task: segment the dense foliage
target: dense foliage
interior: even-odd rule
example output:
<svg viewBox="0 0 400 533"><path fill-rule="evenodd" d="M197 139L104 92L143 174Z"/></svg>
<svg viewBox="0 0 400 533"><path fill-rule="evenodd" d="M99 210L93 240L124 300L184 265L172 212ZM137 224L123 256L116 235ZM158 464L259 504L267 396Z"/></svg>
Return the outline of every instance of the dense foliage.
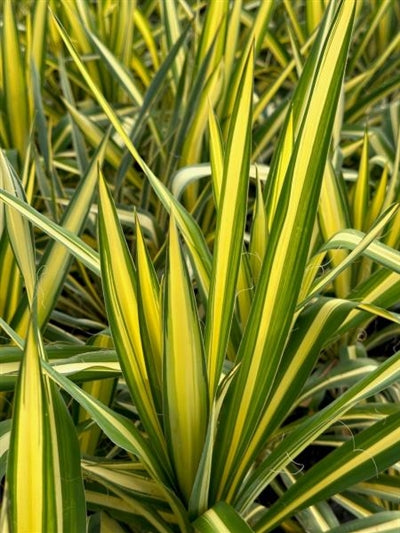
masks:
<svg viewBox="0 0 400 533"><path fill-rule="evenodd" d="M0 425L1 533L246 532L400 531L400 352L396 351L400 328L400 213L400 4L394 0L225 0L40 0L4 0L0 5L0 369Z"/></svg>

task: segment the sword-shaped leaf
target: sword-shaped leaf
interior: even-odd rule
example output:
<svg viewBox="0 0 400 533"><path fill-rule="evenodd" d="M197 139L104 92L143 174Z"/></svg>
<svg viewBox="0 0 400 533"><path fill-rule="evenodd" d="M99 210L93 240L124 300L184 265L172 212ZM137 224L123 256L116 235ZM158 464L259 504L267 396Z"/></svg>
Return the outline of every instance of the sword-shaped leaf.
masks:
<svg viewBox="0 0 400 533"><path fill-rule="evenodd" d="M400 448L398 444L400 437L400 413L395 413L374 424L357 435L353 435L351 439L329 454L315 465L282 495L278 502L272 506L258 523L256 529L256 533L266 533L298 509L304 508L329 497L363 480L379 476L379 472L391 466L400 459Z"/></svg>
<svg viewBox="0 0 400 533"><path fill-rule="evenodd" d="M307 102L303 107L300 124L296 127L298 116L294 107L295 144L278 202L270 232L268 244L250 315L238 355L241 365L236 379L228 393L224 414L220 427L222 437L218 441L215 480L216 498L232 498L247 469L263 442L264 435L253 436L268 400L294 316L294 311L303 276L316 214L321 183L342 82L353 23L354 5L347 2L341 2L334 13L327 11L328 26L320 26L324 44L320 48L318 40L302 72L310 77L298 85ZM304 84L307 80L309 84L305 91Z"/></svg>
<svg viewBox="0 0 400 533"><path fill-rule="evenodd" d="M9 522L14 533L43 532L53 531L63 533L85 530L86 514L83 486L80 470L80 454L74 426L64 403L56 387L48 377L42 374L41 361L46 359L36 319L32 319L28 330L25 350L17 384L7 470L7 480L9 504Z"/></svg>
<svg viewBox="0 0 400 533"><path fill-rule="evenodd" d="M212 271L205 335L205 339L210 400L214 397L219 380L222 367L227 348L234 307L238 275L243 245L243 238L246 216L246 207L250 160L250 143L253 65L253 51L252 48L243 65L242 76L229 129L229 133L224 160L221 196L219 201L216 238Z"/></svg>
<svg viewBox="0 0 400 533"><path fill-rule="evenodd" d="M289 464L303 450L328 428L337 421L348 411L362 400L371 396L388 387L399 379L400 373L400 351L359 380L342 395L322 410L308 418L284 438L266 459L256 468L243 485L239 497L235 503L235 507L239 509L246 508L256 495L276 477L280 470Z"/></svg>
<svg viewBox="0 0 400 533"><path fill-rule="evenodd" d="M193 523L196 533L230 533L235 532L248 533L252 533L253 531L243 519L235 510L232 506L224 502L219 502L202 515Z"/></svg>
<svg viewBox="0 0 400 533"><path fill-rule="evenodd" d="M143 345L146 355L146 363L150 379L150 383L153 388L153 394L156 405L161 410L162 401L161 399L163 368L162 343L162 322L160 304L160 288L156 273L146 248L138 217L136 217L136 236L137 258L138 280L138 298L139 320Z"/></svg>
<svg viewBox="0 0 400 533"><path fill-rule="evenodd" d="M16 18L14 12L13 2L10 0L5 0L3 8L3 25L1 49L3 73L2 81L3 85L2 90L7 118L6 125L8 135L9 146L18 150L21 160L25 155L25 151L28 141L30 125L30 119L28 97L24 67L20 46Z"/></svg>
<svg viewBox="0 0 400 533"><path fill-rule="evenodd" d="M165 430L179 485L184 498L188 501L192 490L205 439L208 414L208 394L203 341L193 292L180 249L177 229L172 216L170 227L168 267L165 285L164 309L164 394Z"/></svg>
<svg viewBox="0 0 400 533"><path fill-rule="evenodd" d="M367 517L341 524L340 526L331 529L327 532L329 533L397 533L400 529L400 512L392 510L393 511L385 511L379 512Z"/></svg>
<svg viewBox="0 0 400 533"><path fill-rule="evenodd" d="M34 243L32 231L26 219L17 211L6 206L5 210L7 231L9 235L11 246L24 280L30 306L32 303L36 277ZM21 200L25 200L25 196L23 191L22 186L9 162L2 151L0 151L0 182L5 190Z"/></svg>
<svg viewBox="0 0 400 533"><path fill-rule="evenodd" d="M127 384L144 426L160 455L168 465L165 442L152 393L152 388L144 354L140 332L137 289L137 273L119 222L115 206L104 178L100 173L99 188L99 238L102 281L107 313L114 341Z"/></svg>
<svg viewBox="0 0 400 533"><path fill-rule="evenodd" d="M339 232L350 226L347 199L345 194L344 181L335 172L332 164L328 161L326 166L322 183L319 206L318 219L320 228L324 241L326 241ZM340 274L334 281L335 290L338 297L343 298L347 296L350 291L351 285L351 270L349 269ZM328 253L334 267L336 267L347 255L347 251L338 250Z"/></svg>
<svg viewBox="0 0 400 533"><path fill-rule="evenodd" d="M18 211L35 225L64 247L94 273L100 276L100 263L99 254L89 246L79 237L69 229L61 226L51 220L28 204L6 191L0 189L0 199L6 204Z"/></svg>

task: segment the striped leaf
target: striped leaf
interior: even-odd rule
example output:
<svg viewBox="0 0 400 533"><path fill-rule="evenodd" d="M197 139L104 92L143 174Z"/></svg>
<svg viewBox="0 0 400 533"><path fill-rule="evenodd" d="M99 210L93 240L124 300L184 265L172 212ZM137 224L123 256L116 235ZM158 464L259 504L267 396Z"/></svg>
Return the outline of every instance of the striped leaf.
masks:
<svg viewBox="0 0 400 533"><path fill-rule="evenodd" d="M369 141L368 132L366 131L364 135L363 145L358 176L357 182L356 182L353 194L353 227L357 230L365 230L366 216L369 197L369 160L368 156L369 148Z"/></svg>
<svg viewBox="0 0 400 533"><path fill-rule="evenodd" d="M282 358L269 401L262 418L255 432L255 438L271 434L288 415L288 406L294 406L298 394L312 370L319 354L327 341L337 330L354 305L346 300L318 298L315 302L308 307L299 317L294 324L293 330Z"/></svg>
<svg viewBox="0 0 400 533"><path fill-rule="evenodd" d="M347 237L347 242L344 248L349 248L349 241L359 242L346 257L334 268L315 282L307 292L307 296L303 299L303 293L301 296L301 303L297 304L301 307L319 292L349 265L353 262L355 258L365 251L371 244L372 248L372 252L365 252L366 255L376 259L381 263L394 265L394 261L389 260L398 253L382 244L374 242L383 229L391 218L395 215L399 208L399 204L394 204L383 213L377 220L369 232L360 239L354 235L353 239L349 239L349 235L352 231L343 234ZM314 261L318 267L325 253L321 253L311 260L312 270L315 274L315 266ZM330 247L329 242L325 250ZM340 234L337 236L340 241ZM376 253L377 248L380 253ZM336 241L335 237L331 240Z"/></svg>
<svg viewBox="0 0 400 533"><path fill-rule="evenodd" d="M82 469L89 474L92 479L97 479L100 483L108 481L108 486L113 485L121 491L129 491L130 493L142 498L150 503L159 503L166 502L163 494L155 481L147 477L141 464L136 462L110 461L104 461L101 458L97 459L87 459L82 461Z"/></svg>
<svg viewBox="0 0 400 533"><path fill-rule="evenodd" d="M277 447L248 478L242 488L241 493L236 503L237 508L245 508L268 483L275 478L279 471L293 460L303 450L336 421L340 419L348 410L356 405L362 400L369 397L396 382L400 371L400 352L397 352L393 357L383 363L377 368L371 371L329 405L304 421L299 426L286 436L284 440Z"/></svg>
<svg viewBox="0 0 400 533"><path fill-rule="evenodd" d="M164 326L164 378L163 405L165 416L164 420L167 440L182 495L188 502L200 460L205 438L208 413L207 383L203 342L194 298L181 253L177 230L172 216L170 227L168 265L165 287L163 320ZM176 311L179 311L180 320L176 320Z"/></svg>
<svg viewBox="0 0 400 533"><path fill-rule="evenodd" d="M109 408L101 404L101 402L93 398L87 393L74 384L67 378L58 373L47 363L41 363L47 374L59 385L63 388L81 405L87 410L111 440L124 449L140 457L143 464L156 479L162 480L166 479L164 469L160 467L159 461L155 459L144 438L134 424L126 418L114 412Z"/></svg>
<svg viewBox="0 0 400 533"><path fill-rule="evenodd" d="M179 19L177 5L176 1L166 2L166 0L162 0L161 5L161 11L164 23L167 45L167 46L170 51L178 40L182 32L181 27L181 23ZM184 51L180 50L174 61L172 69L173 73L174 84L177 88L182 73L183 65L185 60Z"/></svg>
<svg viewBox="0 0 400 533"><path fill-rule="evenodd" d="M208 420L208 424L206 437L198 470L189 502L189 512L191 516L199 516L207 511L209 504L209 493L212 471L212 467L213 453L215 445L215 440L217 432L217 427L221 408L227 392L237 371L237 367L234 367L219 385L217 396L210 408L210 412Z"/></svg>
<svg viewBox="0 0 400 533"><path fill-rule="evenodd" d="M328 533L398 533L400 526L400 511L381 511L383 512L378 512L372 516L351 521L329 530Z"/></svg>
<svg viewBox="0 0 400 533"><path fill-rule="evenodd" d="M12 209L7 206L5 210L7 230L16 260L23 277L30 305L32 305L36 277L35 260L35 256L33 244L33 237L28 222L16 210ZM14 171L3 152L0 152L0 181L4 189L20 200L25 201L25 196L22 187Z"/></svg>
<svg viewBox="0 0 400 533"><path fill-rule="evenodd" d="M38 310L38 317L40 328L46 323L54 307L66 276L72 259L68 249L56 242L51 241L48 246L40 262L41 272L37 288L38 294L42 302ZM107 139L107 135L96 152L86 173L83 177L68 207L65 212L61 222L64 232L75 235L80 233L83 229L95 189L97 173L97 166L101 164ZM13 326L20 333L25 331L29 317L26 302L22 298ZM37 215L37 218L43 219L47 226L51 225L45 217ZM91 249L87 246L83 245L87 252ZM24 206L26 212L29 206ZM93 257L93 253L88 253Z"/></svg>
<svg viewBox="0 0 400 533"><path fill-rule="evenodd" d="M247 469L262 442L262 434L251 440L268 399L293 317L295 304L302 281L329 143L336 105L338 100L351 33L354 6L343 1L339 6L329 27L324 35L325 45L322 49L316 48L309 58L310 67L303 70L308 73L315 64L315 75L309 81L308 103L297 136L270 233L268 245L254 299L252 309L237 358L241 363L237 378L228 394L225 411L220 429L224 437L218 441L215 481L216 499L225 498L230 501Z"/></svg>
<svg viewBox="0 0 400 533"><path fill-rule="evenodd" d="M80 456L75 430L64 403L54 385L41 371L41 362L45 357L42 343L36 321L32 320L28 332L25 351L17 386L7 470L8 497L10 503L9 520L12 531L16 533L39 532L43 531L68 532L85 529L86 515L83 487L80 471Z"/></svg>
<svg viewBox="0 0 400 533"><path fill-rule="evenodd" d="M7 458L9 448L11 429L12 419L8 419L0 422L0 479L4 479L3 478L6 472Z"/></svg>
<svg viewBox="0 0 400 533"><path fill-rule="evenodd" d="M262 2L259 7L254 17L247 18L247 22L249 27L243 44L241 48L245 52L241 54L244 60L246 57L246 52L253 48L254 58L257 59L263 43L268 24L275 6L275 2ZM233 62L233 67L229 82L226 84L225 93L225 97L222 102L222 117L225 119L231 116L234 108L243 70L243 65L239 62ZM227 138L227 129L224 128L224 138ZM228 128L229 121L227 121L224 127ZM242 10L242 16L245 14L245 10ZM231 44L230 40L228 43L228 49ZM232 54L232 50L227 53Z"/></svg>
<svg viewBox="0 0 400 533"><path fill-rule="evenodd" d="M400 256L398 251L384 244L377 240L373 240L363 252L365 256L381 265L386 267L395 272L399 273L399 264ZM322 249L327 250L329 249L344 248L348 250L352 250L356 249L364 237L364 233L354 230L346 230L336 235L326 243L324 245Z"/></svg>
<svg viewBox="0 0 400 533"><path fill-rule="evenodd" d="M0 74L0 137L5 150L0 188L0 367L0 413L7 422L15 398L15 427L49 436L36 458L44 463L39 473L52 492L38 499L39 507L49 507L41 522L52 530L70 519L59 511L71 499L60 468L51 478L53 465L62 464L64 431L76 440L69 414L56 416L59 384L70 400L83 454L97 455L83 460L89 515L74 527L93 533L101 531L250 531L250 527L319 531L397 530L397 488L396 466L363 482L361 476L375 473L366 455L374 452L382 469L394 458L395 417L399 415L399 354L387 357L399 332L400 279L398 253L400 215L391 206L399 199L400 119L396 96L399 86L399 8L392 0L363 4L345 0L306 2L203 2L118 0L26 3L1 1ZM12 533L16 491L23 488L7 481L2 492L1 533ZM301 470L299 454L313 453L313 446L331 446L335 451L319 465L329 476L328 485L319 467ZM33 327L40 364L29 358L32 380L23 369L33 349L30 308L35 305L36 278L43 289L37 304L44 303ZM41 425L20 414L22 375L25 392L35 386L30 408L42 407ZM0 474L8 455L10 426L0 422ZM93 198L102 158L110 192L101 176L99 206ZM260 505L256 500L265 488L275 493L277 504ZM336 504L357 519L339 526ZM345 443L352 430L362 452ZM102 280L107 312L96 285ZM93 349L104 338L107 348ZM170 239L165 240L170 215ZM389 320L395 327L379 328ZM371 428L380 429L381 442ZM81 485L79 470L72 473ZM393 423L392 433L383 422Z"/></svg>
<svg viewBox="0 0 400 533"><path fill-rule="evenodd" d="M211 177L215 191L216 203L218 204L220 196L223 172L223 160L224 156L223 151L221 134L214 113L210 111L209 116L209 126L211 142L210 145L210 155L211 163L201 163L181 168L174 175L171 180L171 191L177 199L180 199L185 188L192 183L205 178ZM258 164L251 164L249 175L250 179L255 180L259 179L261 182L265 182L268 175L269 169L268 165Z"/></svg>
<svg viewBox="0 0 400 533"><path fill-rule="evenodd" d="M137 273L120 225L113 200L103 177L100 173L99 186L99 238L102 281L107 313L113 338L124 374L131 394L137 407L146 430L153 441L155 447L168 465L165 442L151 390L140 332L137 290Z"/></svg>
<svg viewBox="0 0 400 533"><path fill-rule="evenodd" d="M95 34L89 31L85 28L89 38L101 56L104 62L110 70L115 78L119 80L130 96L135 104L141 106L143 103L143 96L137 88L128 71L124 66L119 63L110 51Z"/></svg>
<svg viewBox="0 0 400 533"><path fill-rule="evenodd" d="M33 16L31 47L32 47L31 54L37 73L41 76L43 72L44 68L46 53L46 41L47 25L48 5L48 1L47 0L35 4Z"/></svg>
<svg viewBox="0 0 400 533"><path fill-rule="evenodd" d="M74 233L68 229L57 224L41 213L36 210L28 204L20 200L13 195L5 191L0 189L0 199L6 204L19 211L24 217L32 222L36 226L46 233L56 241L64 246L69 252L81 261L92 271L96 274L100 275L100 263L99 254L95 251Z"/></svg>
<svg viewBox="0 0 400 533"><path fill-rule="evenodd" d="M201 97L197 105L196 114L193 118L182 149L182 165L186 165L194 163L201 159L202 138L206 129L209 108L214 105L221 93L222 79L222 70L218 65L210 75L202 91Z"/></svg>
<svg viewBox="0 0 400 533"><path fill-rule="evenodd" d="M49 364L42 361L42 365L49 376L75 399L91 416L104 432L116 445L138 457L146 470L157 483L159 488L174 511L183 531L186 532L188 527L187 517L182 505L176 495L171 489L171 482L168 464L162 460L153 449L153 442L150 446L149 442L131 421L107 407L84 391L65 377L56 372Z"/></svg>
<svg viewBox="0 0 400 533"><path fill-rule="evenodd" d="M2 64L3 72L8 73L3 78L4 87L3 94L7 116L6 126L9 139L9 146L17 149L21 160L24 158L28 140L30 124L29 105L27 96L25 72L20 46L16 20L12 0L5 0L4 4L2 42Z"/></svg>
<svg viewBox="0 0 400 533"><path fill-rule="evenodd" d="M257 523L256 531L261 533L269 531L296 510L311 505L317 501L327 498L340 491L360 481L374 476L378 477L380 472L398 461L400 457L398 442L400 435L400 413L396 413L373 425L359 434L355 435L347 442L335 450L313 467L291 487L287 491L267 512L263 518Z"/></svg>
<svg viewBox="0 0 400 533"><path fill-rule="evenodd" d="M216 240L214 248L214 253L205 336L210 399L212 399L216 391L229 338L229 331L233 313L237 279L242 249L242 244L245 222L246 204L249 170L252 83L253 73L253 54L252 50L246 59L238 92L233 115L236 119L231 121L224 161L221 195L218 212Z"/></svg>
<svg viewBox="0 0 400 533"><path fill-rule="evenodd" d="M228 533L237 532L250 533L253 531L234 509L234 508L224 502L219 502L196 520L193 524L196 532L201 533Z"/></svg>
<svg viewBox="0 0 400 533"><path fill-rule="evenodd" d="M358 484L355 488L360 494L371 495L384 501L397 503L399 500L399 486L400 484L398 478L389 474L381 474L378 478L374 478ZM384 404L381 408L387 407Z"/></svg>
<svg viewBox="0 0 400 533"><path fill-rule="evenodd" d="M350 293L349 298L354 301L369 304L376 305L388 308L394 305L398 300L400 292L400 277L398 273L393 273L384 269L380 269L373 273L368 280L359 285ZM359 327L371 318L360 309L352 311L343 323L341 328L339 329L338 334L349 331L352 328Z"/></svg>
<svg viewBox="0 0 400 533"><path fill-rule="evenodd" d="M332 164L328 162L325 169L321 190L318 215L319 224L322 235L325 242L341 231L350 226L346 194L343 181L335 172ZM335 291L338 297L343 298L349 294L351 286L351 270L349 269L342 272L334 281ZM344 260L347 254L345 251L337 250L328 253L334 267Z"/></svg>
<svg viewBox="0 0 400 533"><path fill-rule="evenodd" d="M160 287L154 267L151 261L146 247L138 218L136 216L136 233L138 284L138 299L139 319L143 346L146 357L145 359L150 379L150 384L153 388L153 395L156 404L161 410L162 400L163 353L162 342L162 313L160 307Z"/></svg>
<svg viewBox="0 0 400 533"><path fill-rule="evenodd" d="M65 101L65 104L74 122L79 128L91 146L97 147L104 137L104 133L100 127L95 124L95 122L90 119L90 117L80 112L73 106L69 102ZM116 145L112 139L109 139L107 143L106 142L104 157L106 161L110 163L114 167L117 169L123 157L123 151ZM126 177L136 185L140 187L141 181L136 173L132 169L128 169Z"/></svg>
<svg viewBox="0 0 400 533"><path fill-rule="evenodd" d="M253 278L256 284L258 282L262 264L264 258L268 240L268 220L266 210L264 205L263 196L260 179L257 179L257 194L254 207L253 221L251 229L251 233L249 246L250 262Z"/></svg>

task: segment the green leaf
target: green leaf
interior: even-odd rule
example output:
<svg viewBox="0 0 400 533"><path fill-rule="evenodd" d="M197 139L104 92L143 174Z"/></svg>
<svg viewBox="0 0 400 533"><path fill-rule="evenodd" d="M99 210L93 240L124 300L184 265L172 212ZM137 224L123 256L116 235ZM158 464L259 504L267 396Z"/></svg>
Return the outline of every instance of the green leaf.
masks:
<svg viewBox="0 0 400 533"><path fill-rule="evenodd" d="M232 506L224 502L219 502L207 511L193 523L196 532L201 533L243 533L252 533L252 529L248 525L235 510Z"/></svg>
<svg viewBox="0 0 400 533"><path fill-rule="evenodd" d="M400 413L396 413L374 424L367 429L356 435L315 465L282 495L278 502L274 504L257 524L256 529L257 533L267 532L299 508L303 508L329 497L342 490L360 481L374 476L379 477L379 472L391 466L399 460L400 454L398 443L400 436Z"/></svg>
<svg viewBox="0 0 400 533"><path fill-rule="evenodd" d="M289 434L285 438L247 479L236 502L236 508L243 509L274 479L281 469L291 462L302 451L329 427L342 417L347 411L356 405L362 400L369 397L396 382L400 372L400 351L375 369L371 371L329 405L307 419Z"/></svg>
<svg viewBox="0 0 400 533"><path fill-rule="evenodd" d="M366 230L366 218L369 196L369 158L368 154L369 150L369 138L367 130L364 134L364 138L359 171L357 181L355 185L353 200L352 204L353 206L353 227L357 230Z"/></svg>
<svg viewBox="0 0 400 533"><path fill-rule="evenodd" d="M280 364L270 397L262 418L256 430L256 436L270 434L282 423L288 414L288 408L295 406L297 397L312 370L321 350L349 313L356 304L343 300L337 299L317 298L304 312L300 314L295 323Z"/></svg>
<svg viewBox="0 0 400 533"><path fill-rule="evenodd" d="M325 170L321 190L318 215L318 220L322 236L325 242L341 231L350 226L346 193L344 181L341 176L336 174L332 165L328 160ZM335 291L336 295L341 298L345 297L349 294L351 287L351 269L347 269L340 274L334 281ZM344 260L347 255L347 251L338 250L330 251L329 256L334 267Z"/></svg>
<svg viewBox="0 0 400 533"><path fill-rule="evenodd" d="M4 479L3 478L6 472L7 458L9 448L11 429L12 419L8 419L0 422L0 479Z"/></svg>
<svg viewBox="0 0 400 533"><path fill-rule="evenodd" d="M367 517L345 523L337 527L328 530L328 533L372 533L370 532L379 533L398 533L400 526L400 511L383 511Z"/></svg>
<svg viewBox="0 0 400 533"><path fill-rule="evenodd" d="M215 440L217 432L218 421L222 405L228 390L237 371L238 367L234 367L224 379L219 386L217 396L210 409L210 413L209 417L206 437L198 470L196 476L189 502L189 512L194 517L204 513L208 508L209 493L212 471L212 467L213 453L215 445Z"/></svg>
<svg viewBox="0 0 400 533"><path fill-rule="evenodd" d="M263 200L263 195L260 181L258 178L257 183L257 194L254 209L249 248L250 258L250 262L253 278L256 284L258 282L268 240L268 220L266 211Z"/></svg>
<svg viewBox="0 0 400 533"><path fill-rule="evenodd" d="M400 204L394 204L385 211L377 220L368 233L364 235L360 232L357 234L356 230L350 230L341 233L330 240L322 249L327 250L331 248L331 242L336 243L333 247L351 249L351 253L345 256L342 262L315 282L308 291L305 297L303 287L298 308L300 308L314 297L338 275L358 257L362 253L376 260L385 266L397 270L396 262L392 256L396 256L397 252L388 247L375 241L376 238L398 210ZM315 267L320 265L325 253L321 252L311 259L310 264L311 270L315 272ZM339 244L342 235L344 237L343 242ZM373 250L366 251L370 245Z"/></svg>
<svg viewBox="0 0 400 533"><path fill-rule="evenodd" d="M79 248L89 256L92 264L97 254L81 241L76 239L76 235L82 231L86 220L93 197L97 180L98 165L101 164L108 136L106 136L98 148L86 173L77 188L62 218L62 237L57 231L58 236L69 243L67 248L57 242L50 241L40 263L40 275L37 287L38 296L41 300L41 304L38 309L38 319L40 328L45 325L56 303L57 298L60 293L72 259L69 249L73 243L75 249ZM47 229L53 231L57 226L42 215L35 212L30 206L14 200L13 205L18 206L21 212L28 217L34 218L35 224L40 220ZM26 303L22 298L13 325L18 334L26 330L29 317L29 313ZM8 194L0 192L0 197L7 203L11 203ZM29 283L28 277L25 284Z"/></svg>
<svg viewBox="0 0 400 533"><path fill-rule="evenodd" d="M167 44L168 50L171 50L182 34L181 25L178 14L177 4L175 1L171 2L167 2L166 0L161 0L161 11ZM185 54L183 50L179 50L174 60L172 68L174 83L175 87L178 86L182 73L183 66L185 59Z"/></svg>

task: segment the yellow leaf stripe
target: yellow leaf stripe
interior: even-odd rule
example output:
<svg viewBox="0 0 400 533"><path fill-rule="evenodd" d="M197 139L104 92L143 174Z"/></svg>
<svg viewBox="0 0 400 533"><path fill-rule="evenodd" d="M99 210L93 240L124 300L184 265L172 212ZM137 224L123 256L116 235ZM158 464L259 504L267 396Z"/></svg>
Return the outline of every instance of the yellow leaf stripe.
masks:
<svg viewBox="0 0 400 533"><path fill-rule="evenodd" d="M312 228L312 203L316 204L323 169L320 155L315 154L321 150L321 134L327 131L325 122L321 118L321 110L331 106L332 90L338 98L352 22L354 7L350 2L342 2L328 34L319 61L319 67L316 71L307 109L297 136L294 150L281 194L270 237L266 256L251 313L237 359L242 362L227 405L227 422L225 439L220 445L218 467L222 469L219 481L218 497L232 497L238 486L230 481L234 473L245 469L243 457L259 421L260 414L267 400L268 386L275 375L293 316L291 312L303 274L302 264L308 251L305 245L305 232ZM256 441L252 444L256 448L260 443ZM304 204L308 205L308 211L304 211ZM289 280L287 272L292 274Z"/></svg>
<svg viewBox="0 0 400 533"><path fill-rule="evenodd" d="M194 298L181 254L174 218L171 216L169 251L169 260L165 300L164 325L165 342L164 369L164 399L167 416L166 420L168 435L179 484L185 498L189 500L204 444L208 414L207 403L207 385L203 346ZM177 312L181 315L177 321Z"/></svg>
<svg viewBox="0 0 400 533"><path fill-rule="evenodd" d="M100 172L99 181L99 194L100 198L99 213L99 226L100 252L103 288L110 325L123 371L131 393L136 403L146 429L154 440L160 454L164 455L167 462L164 438L153 399L141 340L137 298L137 283L135 270L118 218L114 205L103 176Z"/></svg>

